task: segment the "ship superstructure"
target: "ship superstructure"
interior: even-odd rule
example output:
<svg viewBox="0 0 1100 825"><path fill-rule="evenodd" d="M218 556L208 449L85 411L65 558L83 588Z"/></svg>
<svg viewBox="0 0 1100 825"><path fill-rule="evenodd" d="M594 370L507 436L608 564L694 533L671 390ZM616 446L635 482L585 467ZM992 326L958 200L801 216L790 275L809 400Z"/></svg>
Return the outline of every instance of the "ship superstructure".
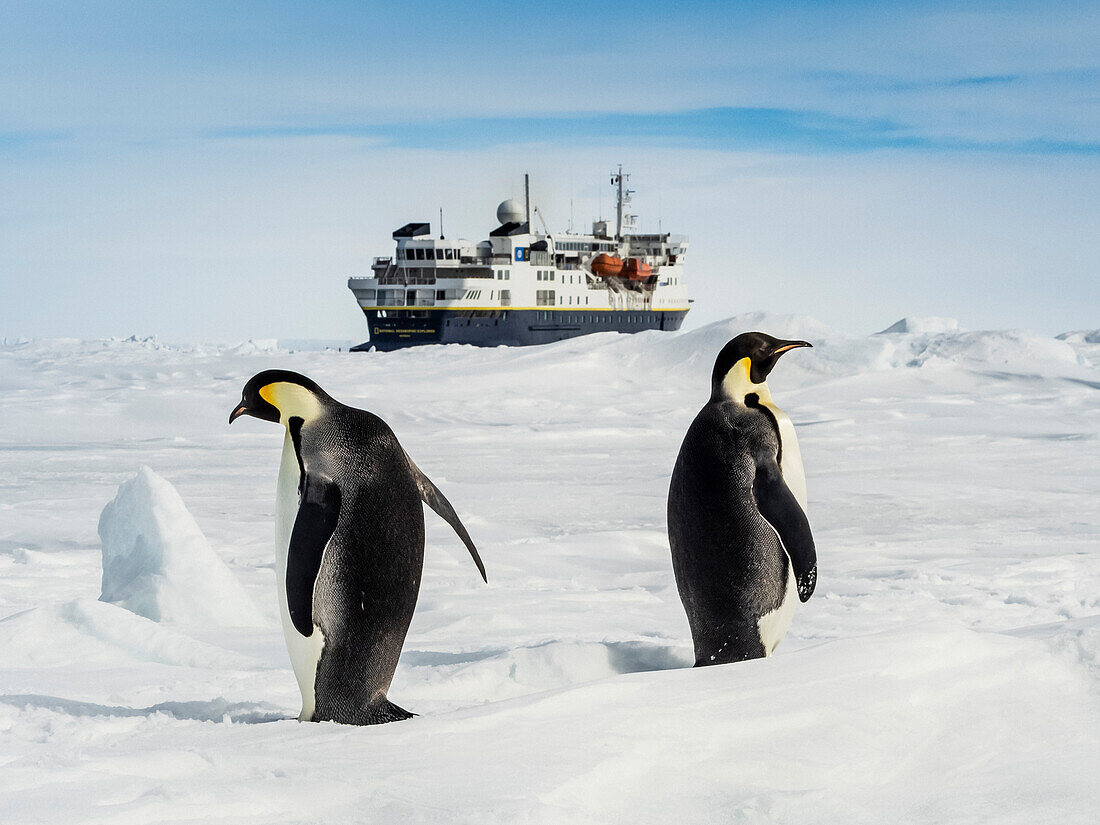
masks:
<svg viewBox="0 0 1100 825"><path fill-rule="evenodd" d="M627 212L633 192L626 187L627 176L620 167L610 178L616 190L616 219L594 221L590 234L534 232L531 226L531 206L526 179L524 203L506 199L497 209L498 226L481 242L433 237L429 223L409 223L394 232L395 256L374 258L371 276L350 278L348 284L367 318L371 340L355 348L388 350L421 344L460 343L491 346L540 344L600 331L630 332L679 329L691 303L683 277L683 259L689 243L685 236L664 233L646 234L635 232L635 216Z"/></svg>

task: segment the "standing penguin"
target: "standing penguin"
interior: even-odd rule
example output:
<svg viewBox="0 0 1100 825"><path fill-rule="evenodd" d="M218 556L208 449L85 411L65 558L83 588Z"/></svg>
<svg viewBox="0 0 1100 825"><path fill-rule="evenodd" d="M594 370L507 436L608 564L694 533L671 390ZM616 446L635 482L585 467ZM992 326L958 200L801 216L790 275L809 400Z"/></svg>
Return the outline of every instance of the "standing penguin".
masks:
<svg viewBox="0 0 1100 825"><path fill-rule="evenodd" d="M414 715L387 700L388 691L416 604L423 566L424 528L422 500L447 521L467 546L484 580L485 569L472 541L447 499L407 456L390 428L376 415L338 403L309 378L291 371L269 370L257 374L245 385L240 403L229 416L230 423L245 414L286 426L276 505L276 566L279 603L288 650L304 702L299 720L365 725L406 719Z"/></svg>
<svg viewBox="0 0 1100 825"><path fill-rule="evenodd" d="M814 591L817 573L815 545L806 516L806 489L800 453L791 420L774 403L765 380L780 356L791 349L811 346L808 342L781 340L760 332L749 332L730 340L718 355L712 374L710 399L692 422L683 441L671 480L668 502L668 529L675 575L692 633L697 667L769 656L790 627L796 600L807 601Z"/></svg>

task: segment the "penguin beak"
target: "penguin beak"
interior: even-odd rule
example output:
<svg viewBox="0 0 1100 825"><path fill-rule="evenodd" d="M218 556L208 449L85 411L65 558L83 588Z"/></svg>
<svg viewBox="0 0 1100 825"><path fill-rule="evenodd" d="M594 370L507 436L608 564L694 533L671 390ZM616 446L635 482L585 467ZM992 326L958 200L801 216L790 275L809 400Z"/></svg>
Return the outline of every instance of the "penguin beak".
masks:
<svg viewBox="0 0 1100 825"><path fill-rule="evenodd" d="M797 341L782 341L779 346L774 349L773 354L777 356L787 351L795 348L806 347L812 348L812 344L808 342L799 340Z"/></svg>
<svg viewBox="0 0 1100 825"><path fill-rule="evenodd" d="M753 383L760 383L766 379L782 354L792 349L803 347L813 347L809 342L798 340L777 340L773 349L764 351L758 359L753 362L750 376Z"/></svg>
<svg viewBox="0 0 1100 825"><path fill-rule="evenodd" d="M232 424L236 419L242 415L247 413L249 408L244 404L242 404L232 411L229 417L229 423Z"/></svg>

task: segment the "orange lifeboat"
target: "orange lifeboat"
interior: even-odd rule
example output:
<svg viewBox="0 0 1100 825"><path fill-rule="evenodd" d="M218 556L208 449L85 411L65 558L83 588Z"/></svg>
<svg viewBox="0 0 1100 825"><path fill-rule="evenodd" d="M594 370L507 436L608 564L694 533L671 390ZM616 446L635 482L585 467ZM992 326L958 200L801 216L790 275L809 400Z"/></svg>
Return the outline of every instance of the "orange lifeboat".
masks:
<svg viewBox="0 0 1100 825"><path fill-rule="evenodd" d="M632 280L636 280L641 281L650 278L652 271L650 266L639 259L633 258L629 258L625 263L622 270L622 277Z"/></svg>
<svg viewBox="0 0 1100 825"><path fill-rule="evenodd" d="M595 257L590 264L593 273L602 277L613 277L622 275L624 267L624 263L621 258L603 253Z"/></svg>

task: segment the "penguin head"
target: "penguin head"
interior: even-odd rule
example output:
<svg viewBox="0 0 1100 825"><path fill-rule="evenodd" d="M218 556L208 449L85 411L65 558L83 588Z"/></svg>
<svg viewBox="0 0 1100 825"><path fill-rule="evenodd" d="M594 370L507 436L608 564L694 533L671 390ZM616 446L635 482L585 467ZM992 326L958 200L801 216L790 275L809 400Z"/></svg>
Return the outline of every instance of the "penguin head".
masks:
<svg viewBox="0 0 1100 825"><path fill-rule="evenodd" d="M229 423L246 414L261 419L287 425L291 417L298 417L307 423L321 414L323 407L332 400L313 380L299 373L283 370L265 370L252 377L243 388L241 402L230 414Z"/></svg>
<svg viewBox="0 0 1100 825"><path fill-rule="evenodd" d="M765 383L767 377L782 354L792 349L813 346L807 341L779 339L762 332L748 332L737 336L728 342L717 357L712 374L712 399L735 398L739 400Z"/></svg>

